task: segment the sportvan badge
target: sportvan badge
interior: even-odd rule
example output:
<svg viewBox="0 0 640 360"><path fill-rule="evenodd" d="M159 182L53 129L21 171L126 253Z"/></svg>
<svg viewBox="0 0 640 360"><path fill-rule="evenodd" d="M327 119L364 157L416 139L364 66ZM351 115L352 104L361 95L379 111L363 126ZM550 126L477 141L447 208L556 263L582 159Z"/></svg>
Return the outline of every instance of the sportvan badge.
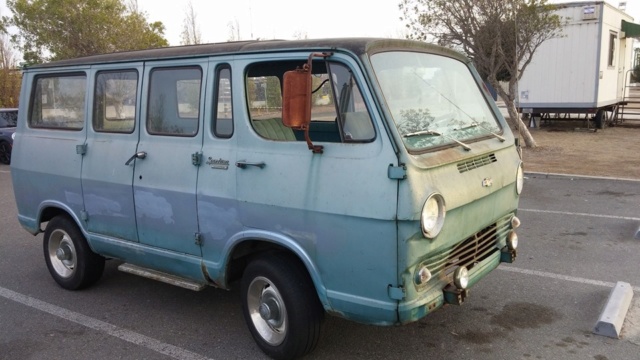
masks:
<svg viewBox="0 0 640 360"><path fill-rule="evenodd" d="M482 182L482 186L485 187L491 187L493 184L493 180L490 178L484 178Z"/></svg>
<svg viewBox="0 0 640 360"><path fill-rule="evenodd" d="M228 160L218 159L214 159L210 157L209 157L206 163L207 165L211 166L212 169L215 169L228 170L229 165L229 161Z"/></svg>

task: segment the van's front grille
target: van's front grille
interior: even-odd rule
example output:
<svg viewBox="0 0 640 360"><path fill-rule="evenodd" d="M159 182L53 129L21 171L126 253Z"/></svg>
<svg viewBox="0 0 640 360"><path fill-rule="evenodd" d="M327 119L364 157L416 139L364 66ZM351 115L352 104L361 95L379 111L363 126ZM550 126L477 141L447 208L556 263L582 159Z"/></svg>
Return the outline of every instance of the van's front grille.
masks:
<svg viewBox="0 0 640 360"><path fill-rule="evenodd" d="M420 266L426 265L431 273L442 279L446 278L460 266L464 266L470 269L480 262L487 258L495 252L500 251L497 245L498 240L504 237L510 229L510 225L511 213L501 219L452 247L423 261Z"/></svg>
<svg viewBox="0 0 640 360"><path fill-rule="evenodd" d="M498 161L494 153L489 155L472 159L464 162L458 163L457 167L460 173L462 173L484 166Z"/></svg>

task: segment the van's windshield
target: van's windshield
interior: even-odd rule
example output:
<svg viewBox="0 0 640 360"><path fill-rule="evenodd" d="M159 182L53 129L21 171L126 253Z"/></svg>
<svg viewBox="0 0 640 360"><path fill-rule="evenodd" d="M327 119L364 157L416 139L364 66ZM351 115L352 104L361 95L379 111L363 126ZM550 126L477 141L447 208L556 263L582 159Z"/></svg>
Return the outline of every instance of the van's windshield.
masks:
<svg viewBox="0 0 640 360"><path fill-rule="evenodd" d="M443 56L425 53L397 51L378 53L371 56L371 61L384 97L397 128L408 150L420 151L424 149L457 144L467 147L466 143L486 136L495 136L501 129L479 86L468 67L459 60Z"/></svg>

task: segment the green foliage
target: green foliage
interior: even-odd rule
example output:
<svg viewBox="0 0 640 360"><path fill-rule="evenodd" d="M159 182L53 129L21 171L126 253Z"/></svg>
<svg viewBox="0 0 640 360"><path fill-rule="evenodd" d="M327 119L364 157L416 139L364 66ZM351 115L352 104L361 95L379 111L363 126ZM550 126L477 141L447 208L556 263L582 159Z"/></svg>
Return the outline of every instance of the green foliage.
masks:
<svg viewBox="0 0 640 360"><path fill-rule="evenodd" d="M25 62L31 64L111 52L167 46L168 42L164 37L164 25L160 22L147 23L146 14L133 10L127 9L122 0L6 0L7 5L14 17L3 17L2 27L16 26L18 34L12 36L12 42L22 51Z"/></svg>

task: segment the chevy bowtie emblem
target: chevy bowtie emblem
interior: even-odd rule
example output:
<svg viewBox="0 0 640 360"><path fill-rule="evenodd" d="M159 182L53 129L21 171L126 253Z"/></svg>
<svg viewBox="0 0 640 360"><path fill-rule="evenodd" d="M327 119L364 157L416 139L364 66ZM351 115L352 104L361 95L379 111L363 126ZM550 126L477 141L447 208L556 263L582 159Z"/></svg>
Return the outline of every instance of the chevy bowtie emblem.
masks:
<svg viewBox="0 0 640 360"><path fill-rule="evenodd" d="M490 178L484 178L482 182L482 186L485 187L491 187L493 184L493 180Z"/></svg>

